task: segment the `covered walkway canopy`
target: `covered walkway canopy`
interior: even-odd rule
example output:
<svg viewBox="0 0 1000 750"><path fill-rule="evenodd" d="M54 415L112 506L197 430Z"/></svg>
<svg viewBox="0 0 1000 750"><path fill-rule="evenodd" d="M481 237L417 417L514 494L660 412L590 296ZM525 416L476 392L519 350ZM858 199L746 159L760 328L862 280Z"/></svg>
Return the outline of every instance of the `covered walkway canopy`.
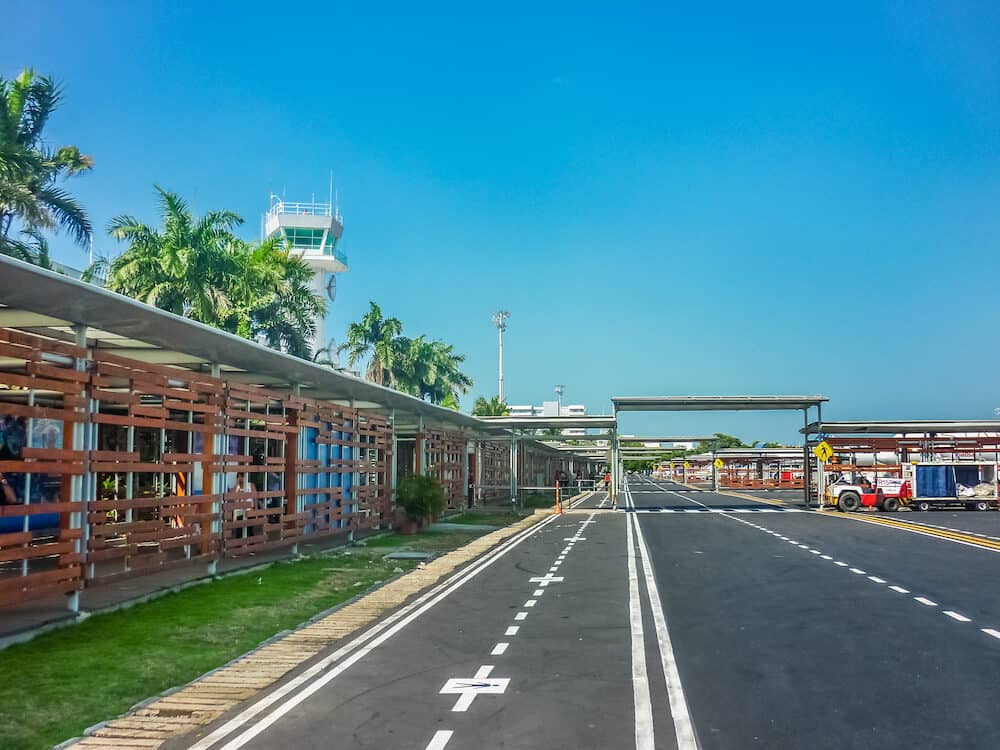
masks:
<svg viewBox="0 0 1000 750"><path fill-rule="evenodd" d="M803 427L800 432L805 435L872 435L925 434L932 435L950 433L1000 433L1000 420L967 420L963 421L951 420L884 420L882 421L860 421L814 422Z"/></svg>
<svg viewBox="0 0 1000 750"><path fill-rule="evenodd" d="M819 395L739 395L735 396L620 396L612 397L612 410L616 419L619 412L634 411L786 411L802 411L805 425L809 425L809 409L817 408L817 423L822 423L822 404L828 401L827 397ZM807 504L809 488L808 466L808 440L801 451L806 474L804 482ZM616 455L612 462L617 475L614 484L616 488L621 475L620 455L615 444ZM713 467L713 487L718 487L718 472Z"/></svg>

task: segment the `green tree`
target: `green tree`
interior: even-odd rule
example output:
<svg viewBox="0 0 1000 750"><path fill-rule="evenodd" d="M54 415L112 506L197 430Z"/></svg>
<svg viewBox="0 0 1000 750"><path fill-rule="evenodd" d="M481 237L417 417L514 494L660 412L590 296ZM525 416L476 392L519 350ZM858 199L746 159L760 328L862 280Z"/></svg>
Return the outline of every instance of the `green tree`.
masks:
<svg viewBox="0 0 1000 750"><path fill-rule="evenodd" d="M485 397L481 396L476 399L471 413L475 416L505 416L509 415L510 411L506 402L495 396L488 400Z"/></svg>
<svg viewBox="0 0 1000 750"><path fill-rule="evenodd" d="M753 446L746 445L740 438L723 433L716 432L713 440L701 442L694 453L698 453L729 448L748 448Z"/></svg>
<svg viewBox="0 0 1000 750"><path fill-rule="evenodd" d="M384 385L393 384L395 365L402 329L402 323L395 317L384 318L380 306L370 300L370 308L360 321L349 326L346 341L337 351L347 353L347 366L352 367L367 359L365 378L371 382Z"/></svg>
<svg viewBox="0 0 1000 750"><path fill-rule="evenodd" d="M459 394L468 393L474 382L459 369L465 359L463 355L456 354L453 346L440 341L428 341L424 335L414 338L399 336L394 343L392 359L392 383L398 389L436 404L441 404L450 396L457 402Z"/></svg>
<svg viewBox="0 0 1000 750"><path fill-rule="evenodd" d="M40 259L38 240L42 231L65 230L80 246L87 246L92 236L92 228L84 208L59 184L63 178L87 172L94 166L92 158L81 153L77 146L48 147L43 136L44 127L62 100L62 91L51 77L37 75L32 69L25 69L14 79L0 78L0 253L37 263Z"/></svg>
<svg viewBox="0 0 1000 750"><path fill-rule="evenodd" d="M310 357L309 342L315 331L315 317L325 312L325 302L311 291L312 270L300 258L289 253L277 238L253 246L232 234L243 219L229 211L214 211L195 218L182 197L156 186L162 229L153 228L126 214L110 220L108 230L112 237L129 244L122 254L112 259L101 258L84 273L84 280L105 279L108 288L160 308L254 340L263 340L270 346L300 357Z"/></svg>

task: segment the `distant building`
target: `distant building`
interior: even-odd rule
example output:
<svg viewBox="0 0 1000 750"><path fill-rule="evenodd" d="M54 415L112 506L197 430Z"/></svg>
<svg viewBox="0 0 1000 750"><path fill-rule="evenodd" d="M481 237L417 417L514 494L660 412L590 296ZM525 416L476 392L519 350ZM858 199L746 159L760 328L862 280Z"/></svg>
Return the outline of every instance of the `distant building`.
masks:
<svg viewBox="0 0 1000 750"><path fill-rule="evenodd" d="M563 404L560 412L558 401L544 401L540 406L530 405L510 405L508 408L510 417L554 417L558 416L569 417L581 417L587 414L586 407L581 404ZM568 428L561 431L563 436L570 436L587 434L584 428Z"/></svg>

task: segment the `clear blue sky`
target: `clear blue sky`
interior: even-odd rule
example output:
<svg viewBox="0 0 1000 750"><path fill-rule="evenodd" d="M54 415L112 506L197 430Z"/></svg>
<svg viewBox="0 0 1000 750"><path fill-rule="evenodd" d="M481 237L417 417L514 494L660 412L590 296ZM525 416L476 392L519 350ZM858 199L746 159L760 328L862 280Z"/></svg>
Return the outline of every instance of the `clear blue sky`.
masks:
<svg viewBox="0 0 1000 750"><path fill-rule="evenodd" d="M352 260L332 314L340 332L372 299L403 320L408 333L445 338L467 355L476 395L496 392L495 332L488 319L498 305L512 311L507 342L507 396L515 404L552 398L552 384L566 383L566 399L605 413L610 395L817 392L830 396L829 418L989 418L1000 404L997 305L1000 223L1000 6L991 2L726 3L566 4L400 4L128 2L7 0L0 37L0 71L9 76L28 64L63 81L68 96L49 131L54 141L75 143L96 158L95 171L71 184L99 228L118 212L153 219L153 182L187 195L197 210L228 207L246 216L246 236L254 238L271 189L293 199L324 195L332 168L346 225L343 246ZM796 416L626 416L625 430L733 431L746 438L793 440ZM86 254L57 237L55 257L80 267ZM101 234L97 250L114 253L116 245Z"/></svg>

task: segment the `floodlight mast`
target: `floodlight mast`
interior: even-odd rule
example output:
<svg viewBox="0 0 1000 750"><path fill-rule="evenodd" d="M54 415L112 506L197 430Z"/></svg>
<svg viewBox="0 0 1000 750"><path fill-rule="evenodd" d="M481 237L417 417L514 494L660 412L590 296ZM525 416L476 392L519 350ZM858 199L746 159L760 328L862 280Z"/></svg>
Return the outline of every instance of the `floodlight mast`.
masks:
<svg viewBox="0 0 1000 750"><path fill-rule="evenodd" d="M500 403L504 402L504 386L503 363L503 345L504 333L507 327L507 321L510 316L510 312L500 309L493 313L492 321L498 330L498 358L499 362L498 375L498 396Z"/></svg>

